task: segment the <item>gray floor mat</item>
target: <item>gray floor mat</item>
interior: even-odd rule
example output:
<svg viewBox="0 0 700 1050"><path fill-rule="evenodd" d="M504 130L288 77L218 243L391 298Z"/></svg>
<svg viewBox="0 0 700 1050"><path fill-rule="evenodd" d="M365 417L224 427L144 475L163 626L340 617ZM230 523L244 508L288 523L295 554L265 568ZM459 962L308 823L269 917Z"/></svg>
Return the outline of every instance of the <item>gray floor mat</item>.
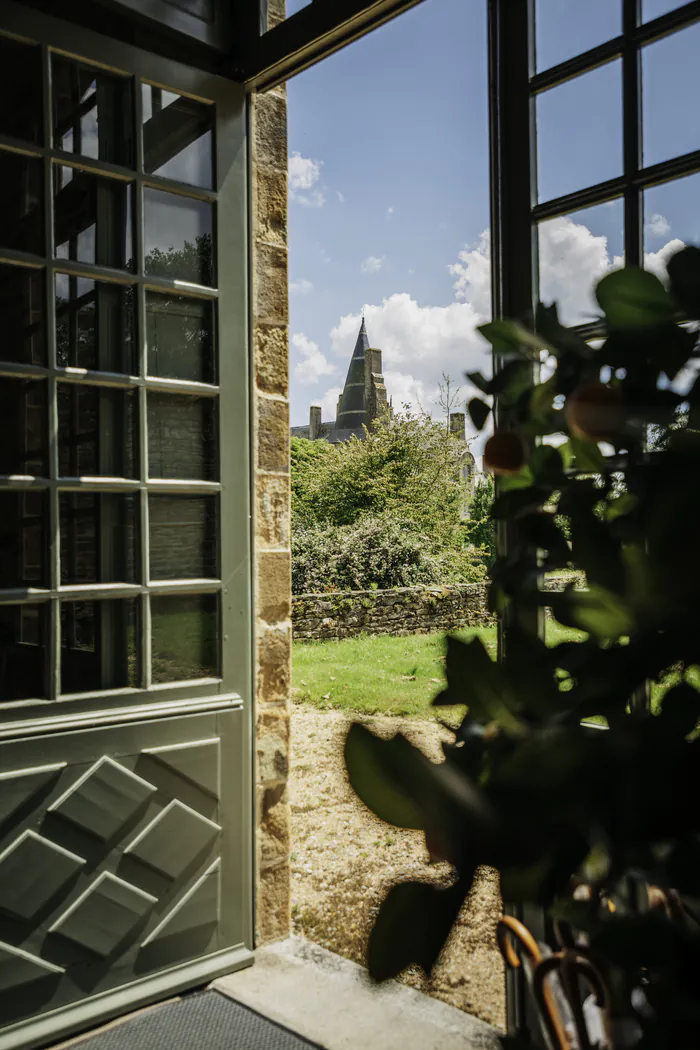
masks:
<svg viewBox="0 0 700 1050"><path fill-rule="evenodd" d="M145 1013L92 1036L87 1036L76 1045L75 1050L178 1050L308 1050L317 1045L311 1043L232 1000L215 991L203 991Z"/></svg>

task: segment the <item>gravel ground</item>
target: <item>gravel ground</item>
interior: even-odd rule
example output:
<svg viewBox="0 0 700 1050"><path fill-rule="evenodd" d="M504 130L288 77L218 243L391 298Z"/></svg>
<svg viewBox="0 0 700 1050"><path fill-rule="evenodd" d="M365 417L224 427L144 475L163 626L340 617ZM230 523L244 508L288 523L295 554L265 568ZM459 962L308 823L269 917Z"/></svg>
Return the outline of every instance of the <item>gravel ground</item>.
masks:
<svg viewBox="0 0 700 1050"><path fill-rule="evenodd" d="M344 737L351 720L343 713L297 705L292 708L292 752L290 786L292 813L292 909L294 932L361 964L372 920L389 885L408 877L438 882L450 878L446 864L429 864L422 833L393 828L380 821L357 799L347 783L342 752ZM405 972L402 981L499 1027L505 1029L505 992L503 964L495 942L495 927L501 912L498 877L494 870L482 868L430 982L416 969ZM362 719L380 734L392 735L399 730L433 759L441 759L440 740L450 735L434 721L381 716Z"/></svg>

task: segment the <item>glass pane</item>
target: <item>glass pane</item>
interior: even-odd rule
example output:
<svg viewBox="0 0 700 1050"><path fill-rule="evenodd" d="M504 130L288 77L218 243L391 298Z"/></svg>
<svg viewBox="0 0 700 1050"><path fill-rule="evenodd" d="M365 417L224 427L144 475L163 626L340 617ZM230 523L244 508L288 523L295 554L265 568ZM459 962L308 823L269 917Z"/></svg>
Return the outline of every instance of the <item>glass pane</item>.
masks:
<svg viewBox="0 0 700 1050"><path fill-rule="evenodd" d="M536 41L537 71L544 70L576 56L613 38L621 33L622 0L589 0L583 5L580 0L536 0Z"/></svg>
<svg viewBox="0 0 700 1050"><path fill-rule="evenodd" d="M30 699L40 699L47 697L47 635L48 609L47 605L27 604L29 605L0 606L0 702Z"/></svg>
<svg viewBox="0 0 700 1050"><path fill-rule="evenodd" d="M139 686L138 650L138 601L134 599L102 599L95 601L61 601L61 691L65 694Z"/></svg>
<svg viewBox="0 0 700 1050"><path fill-rule="evenodd" d="M536 101L538 176L538 197L540 201L547 201L621 175L622 171L622 97L621 62L617 60L538 95Z"/></svg>
<svg viewBox="0 0 700 1050"><path fill-rule="evenodd" d="M0 211L0 247L43 255L45 250L44 237L43 170L42 160L0 150L0 197L2 204Z"/></svg>
<svg viewBox="0 0 700 1050"><path fill-rule="evenodd" d="M622 200L618 199L611 202L542 222L538 227L540 299L546 303L558 303L560 320L567 325L581 324L592 320L601 313L593 295L594 283L610 269L622 266L624 259L623 239L624 221Z"/></svg>
<svg viewBox="0 0 700 1050"><path fill-rule="evenodd" d="M189 396L148 393L148 436L149 476L153 478L174 479L218 480L216 429L216 407L213 399Z"/></svg>
<svg viewBox="0 0 700 1050"><path fill-rule="evenodd" d="M700 22L651 44L642 50L643 155L643 165L647 166L700 149L700 121L695 107L689 103L700 91L700 74L697 59L700 42Z"/></svg>
<svg viewBox="0 0 700 1050"><path fill-rule="evenodd" d="M133 131L133 112L131 82L128 78L117 76L53 54L52 59L53 132L55 148L69 152L130 167L134 166Z"/></svg>
<svg viewBox="0 0 700 1050"><path fill-rule="evenodd" d="M44 322L44 273L40 271L0 264L0 318L2 318L3 336L0 346L0 354L3 360L17 363L42 365L46 363L46 346Z"/></svg>
<svg viewBox="0 0 700 1050"><path fill-rule="evenodd" d="M155 86L142 84L144 168L147 172L204 188L213 188L213 106L184 97Z"/></svg>
<svg viewBox="0 0 700 1050"><path fill-rule="evenodd" d="M684 0L642 0L642 21L647 22L670 12L683 5Z"/></svg>
<svg viewBox="0 0 700 1050"><path fill-rule="evenodd" d="M48 477L47 422L47 385L45 380L34 381L4 378L0 382L0 475L31 475Z"/></svg>
<svg viewBox="0 0 700 1050"><path fill-rule="evenodd" d="M149 499L150 559L150 576L152 580L165 579L217 578L217 498L205 496L184 496L151 495Z"/></svg>
<svg viewBox="0 0 700 1050"><path fill-rule="evenodd" d="M214 302L183 296L169 296L154 292L146 292L148 355L148 371L149 375L211 383L215 382L213 325L214 313Z"/></svg>
<svg viewBox="0 0 700 1050"><path fill-rule="evenodd" d="M134 270L134 258L132 240L132 185L119 180L105 178L69 167L54 166L55 217L55 255L59 258L121 269Z"/></svg>
<svg viewBox="0 0 700 1050"><path fill-rule="evenodd" d="M137 416L135 392L74 384L58 383L58 410L59 472L63 477L104 476L132 478L136 476L137 462Z"/></svg>
<svg viewBox="0 0 700 1050"><path fill-rule="evenodd" d="M43 138L42 115L42 83L41 52L38 46L23 44L5 37L0 37L0 134L34 143L40 144Z"/></svg>
<svg viewBox="0 0 700 1050"><path fill-rule="evenodd" d="M647 190L644 195L644 238L645 266L662 278L666 278L666 265L669 257L686 244L696 244L700 242L700 213L697 206L700 193L700 173L670 182Z"/></svg>
<svg viewBox="0 0 700 1050"><path fill-rule="evenodd" d="M219 636L218 597L214 595L151 597L152 660L152 681L157 683L219 676Z"/></svg>
<svg viewBox="0 0 700 1050"><path fill-rule="evenodd" d="M119 373L134 374L137 370L134 335L135 325L135 288L57 273L56 278L56 341L57 363L60 367L70 366Z"/></svg>
<svg viewBox="0 0 700 1050"><path fill-rule="evenodd" d="M110 493L61 493L60 498L60 553L61 583L65 585L115 582L132 583L137 581L136 544L137 497Z"/></svg>
<svg viewBox="0 0 700 1050"><path fill-rule="evenodd" d="M46 545L48 532L48 503L47 494L43 492L6 492L0 492L0 588L44 587L48 586Z"/></svg>
<svg viewBox="0 0 700 1050"><path fill-rule="evenodd" d="M145 221L145 272L154 275L209 286L214 285L213 234L213 204L149 188L144 188Z"/></svg>

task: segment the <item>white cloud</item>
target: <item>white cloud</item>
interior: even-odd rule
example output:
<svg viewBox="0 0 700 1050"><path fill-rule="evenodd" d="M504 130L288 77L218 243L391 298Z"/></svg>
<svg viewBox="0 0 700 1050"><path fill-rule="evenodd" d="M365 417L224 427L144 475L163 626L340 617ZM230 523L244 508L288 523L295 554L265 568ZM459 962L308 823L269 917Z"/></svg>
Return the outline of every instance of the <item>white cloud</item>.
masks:
<svg viewBox="0 0 700 1050"><path fill-rule="evenodd" d="M289 288L290 293L304 296L310 294L313 290L314 286L312 282L305 278L300 278L290 283Z"/></svg>
<svg viewBox="0 0 700 1050"><path fill-rule="evenodd" d="M339 203L345 203L345 199L346 199L342 192L336 189L336 193Z"/></svg>
<svg viewBox="0 0 700 1050"><path fill-rule="evenodd" d="M491 311L490 238L490 230L482 231L477 245L467 246L459 252L458 262L449 266L449 271L456 279L454 283L455 298L459 301L471 303L478 315L483 318L487 318Z"/></svg>
<svg viewBox="0 0 700 1050"><path fill-rule="evenodd" d="M335 366L329 362L316 343L311 340L303 333L294 333L291 338L292 345L300 356L294 368L295 377L302 384L310 384L318 382L321 376L334 374L337 370Z"/></svg>
<svg viewBox="0 0 700 1050"><path fill-rule="evenodd" d="M288 159L288 181L290 198L305 206L312 207L321 207L326 203L324 188L318 185L321 175L322 161L304 157L296 150Z"/></svg>
<svg viewBox="0 0 700 1050"><path fill-rule="evenodd" d="M391 217L394 213L394 207L390 205L387 209L387 217Z"/></svg>
<svg viewBox="0 0 700 1050"><path fill-rule="evenodd" d="M361 264L361 271L364 273L376 273L380 271L386 261L386 256L379 257L370 255Z"/></svg>
<svg viewBox="0 0 700 1050"><path fill-rule="evenodd" d="M667 278L666 266L670 257L685 246L684 242L678 238L674 238L668 242L660 249L656 252L652 253L645 253L644 262L645 268L656 274L666 284Z"/></svg>
<svg viewBox="0 0 700 1050"><path fill-rule="evenodd" d="M660 237L664 237L669 234L671 227L667 219L663 215L656 213L645 223L645 232L649 235Z"/></svg>

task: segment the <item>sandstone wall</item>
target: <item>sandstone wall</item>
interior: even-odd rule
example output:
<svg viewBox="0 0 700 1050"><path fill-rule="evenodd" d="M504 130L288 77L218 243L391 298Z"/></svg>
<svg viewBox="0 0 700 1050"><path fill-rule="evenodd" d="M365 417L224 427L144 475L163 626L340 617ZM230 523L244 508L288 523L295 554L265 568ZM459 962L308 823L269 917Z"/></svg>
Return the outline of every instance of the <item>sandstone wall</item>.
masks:
<svg viewBox="0 0 700 1050"><path fill-rule="evenodd" d="M256 940L258 944L285 937L290 933L289 802L287 793L291 643L291 596L288 347L287 160L286 90L282 87L251 99L253 238L255 529L256 655L256 801L257 811ZM273 0L269 6L271 24L283 15L284 0Z"/></svg>

